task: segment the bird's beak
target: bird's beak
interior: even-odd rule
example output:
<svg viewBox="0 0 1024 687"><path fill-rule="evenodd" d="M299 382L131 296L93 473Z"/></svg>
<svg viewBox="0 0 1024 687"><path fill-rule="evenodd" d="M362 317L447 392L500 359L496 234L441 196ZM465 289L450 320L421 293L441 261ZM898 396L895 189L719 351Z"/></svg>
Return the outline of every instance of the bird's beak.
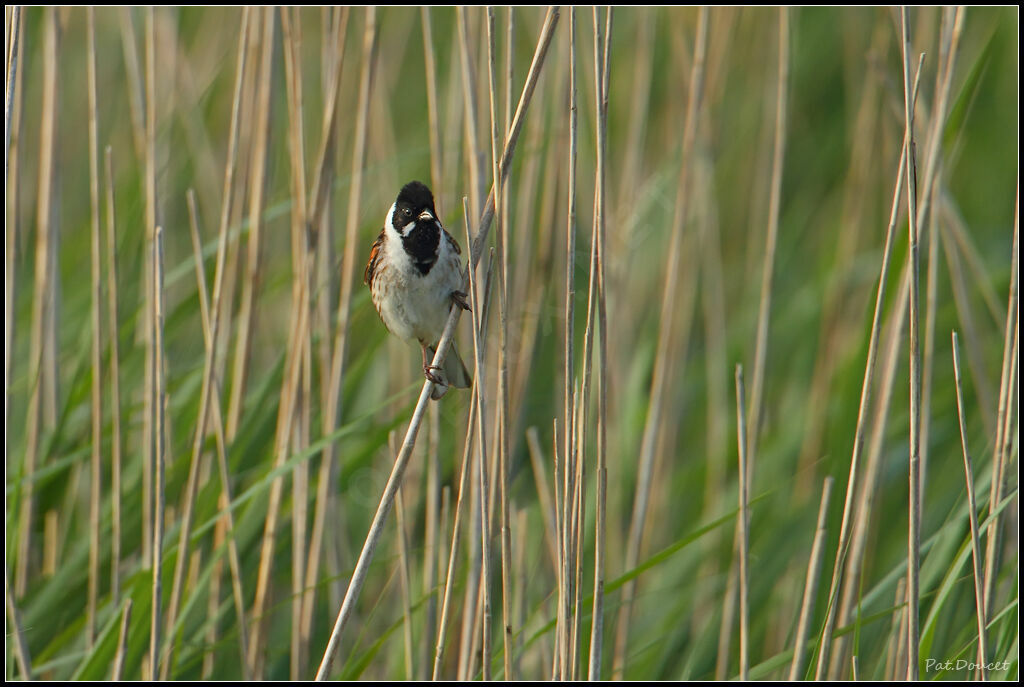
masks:
<svg viewBox="0 0 1024 687"><path fill-rule="evenodd" d="M418 217L419 220L430 221L436 219L430 210L423 210Z"/></svg>

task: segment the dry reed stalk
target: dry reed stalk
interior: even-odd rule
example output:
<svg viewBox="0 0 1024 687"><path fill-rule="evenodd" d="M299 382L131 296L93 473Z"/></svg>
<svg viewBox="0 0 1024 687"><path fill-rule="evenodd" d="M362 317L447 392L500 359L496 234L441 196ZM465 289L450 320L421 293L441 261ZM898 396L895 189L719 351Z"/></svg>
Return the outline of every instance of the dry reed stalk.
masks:
<svg viewBox="0 0 1024 687"><path fill-rule="evenodd" d="M738 564L739 576L738 583L740 614L740 681L749 681L749 587L748 583L749 527L748 496L749 482L752 475L748 461L748 437L745 417L746 411L742 364L737 364L735 373L737 420L737 437L739 461L738 470L739 490L739 511Z"/></svg>
<svg viewBox="0 0 1024 687"><path fill-rule="evenodd" d="M788 8L779 8L779 21L777 93L769 203L769 212L762 272L750 407L747 423L748 434L746 438L749 468L753 471L757 456L757 437L759 432L764 391L764 382L767 353L771 300L781 201L781 189L788 119L786 106L789 80L790 22Z"/></svg>
<svg viewBox="0 0 1024 687"><path fill-rule="evenodd" d="M217 558L212 563L212 569L208 584L207 617L207 628L204 638L207 647L216 646L218 626L217 619L221 602L221 587L223 567L223 559ZM224 545L226 536L226 518L219 518L214 527L212 550L215 551ZM215 658L214 651L207 651L203 656L201 672L201 680L209 680L214 668ZM243 630L244 635L244 625L239 623ZM207 321L206 326L210 326ZM222 506L223 501L219 501Z"/></svg>
<svg viewBox="0 0 1024 687"><path fill-rule="evenodd" d="M410 565L404 502L401 489L396 496L396 525L397 529L396 544L399 560L399 576L403 622L403 642L406 680L415 680L413 664L413 639ZM392 454L397 453L396 449L395 432L391 431L389 435L389 449Z"/></svg>
<svg viewBox="0 0 1024 687"><path fill-rule="evenodd" d="M88 137L90 172L90 200L91 330L92 348L91 419L92 449L90 469L90 537L86 624L86 646L91 648L95 637L97 602L99 586L100 533L102 436L102 376L101 301L102 297L101 266L98 118L96 83L95 14L94 7L87 7L87 31Z"/></svg>
<svg viewBox="0 0 1024 687"><path fill-rule="evenodd" d="M907 165L908 140L905 136L897 172L878 285L860 398L846 493L837 549L826 609L826 618L820 637L815 680L823 680L828 664L838 612L838 593L843 581L843 576L855 513L854 502L858 489L859 470L875 368L881 321L894 238L903 188L904 175ZM921 75L922 57L918 64L913 91L913 100L915 104Z"/></svg>
<svg viewBox="0 0 1024 687"><path fill-rule="evenodd" d="M863 562L869 549L873 508L878 492L878 478L882 467L887 423L891 413L891 401L895 387L897 367L901 359L903 330L908 310L909 270L904 266L894 308L889 320L878 396L871 422L871 434L868 444L866 460L854 510L852 533L849 537L843 576L843 594L838 606L838 626L850 625L851 618L858 610ZM838 680L845 668L847 647L852 638L848 634L836 638L837 647L831 657L829 677Z"/></svg>
<svg viewBox="0 0 1024 687"><path fill-rule="evenodd" d="M470 405L470 412L460 473L459 488L453 519L450 551L444 577L443 591L432 672L432 681L441 680L440 674L443 663L445 640L452 595L454 590L455 561L461 538L460 522L463 509L463 502L469 483L473 434L475 427L477 396L475 391L471 394Z"/></svg>
<svg viewBox="0 0 1024 687"><path fill-rule="evenodd" d="M913 99L911 80L911 39L906 7L901 7L901 22L903 41L903 66L907 147L908 151L907 188L910 248L908 258L910 269L910 325L909 329L910 367L909 505L907 593L908 603L907 680L919 680L919 665L918 656L920 640L919 619L920 590L919 585L921 496L920 483L921 354L919 336L919 275L918 242L919 238L917 192L917 173L915 149Z"/></svg>
<svg viewBox="0 0 1024 687"><path fill-rule="evenodd" d="M813 616L822 565L825 541L827 516L834 479L830 476L825 479L820 503L816 529L808 565L807 573L795 640L793 659L788 678L791 682L798 680L803 669L806 650L807 631Z"/></svg>
<svg viewBox="0 0 1024 687"><path fill-rule="evenodd" d="M142 183L145 206L144 246L149 247L155 242L154 234L157 223L156 192L156 109L154 8L146 9L145 18L144 103L143 152L142 161L144 168ZM142 431L143 475L142 498L144 504L143 513L143 534L142 555L144 566L148 566L154 555L150 547L153 539L153 520L158 516L153 508L154 430L152 425L154 410L152 406L155 358L153 336L152 310L143 304L143 323L142 336L145 348L145 362L143 386L143 408ZM152 260L147 255L143 262L145 266L145 299L150 297L155 289Z"/></svg>
<svg viewBox="0 0 1024 687"><path fill-rule="evenodd" d="M431 672L432 666L430 651L436 644L437 610L440 599L438 580L441 534L440 530L443 520L439 520L441 504L439 441L440 437L440 414L439 405L435 404L430 411L426 471L425 518L421 592L426 601L423 624L424 632L418 653L417 674L418 679L425 680Z"/></svg>
<svg viewBox="0 0 1024 687"><path fill-rule="evenodd" d="M14 108L14 98L16 89L19 48L19 41L21 33L21 7L16 5L13 8L10 20L10 29L8 42L9 46L6 57L5 106L5 189L8 179L11 143L12 121L12 115Z"/></svg>
<svg viewBox="0 0 1024 687"><path fill-rule="evenodd" d="M404 440L357 563L344 600L336 620L317 675L318 681L326 678L342 632L360 591L386 519L408 463L433 385L429 380L424 383ZM501 160L499 179L503 179L507 176L521 127L558 19L558 8L551 8L548 12ZM470 246L469 269L475 269L494 216L494 196L492 192L484 209L474 243ZM432 363L436 365L447 355L461 311L456 308L451 311Z"/></svg>
<svg viewBox="0 0 1024 687"><path fill-rule="evenodd" d="M673 353L670 344L680 276L681 253L688 201L689 169L703 95L704 68L709 21L707 8L702 7L699 14L680 158L681 162L673 223L660 311L658 340L647 414L638 462L638 475L623 568L630 571L638 565L641 542L647 519L648 502L653 476L656 435L661 426L668 380L667 370ZM612 679L623 679L625 670L629 620L636 588L635 578L624 585L617 623Z"/></svg>
<svg viewBox="0 0 1024 687"><path fill-rule="evenodd" d="M441 134L440 122L437 99L439 94L437 82L437 72L432 29L429 6L421 6L421 27L423 39L424 55L424 64L428 115L427 122L427 128L430 152L431 187L437 195L443 190Z"/></svg>
<svg viewBox="0 0 1024 687"><path fill-rule="evenodd" d="M159 225L155 227L152 249L153 281L154 289L149 302L152 313L154 352L154 378L152 406L154 412L153 425L154 430L153 479L154 517L152 535L152 610L150 631L149 678L155 681L160 673L163 556L164 540L165 480L165 467L168 461L165 455L165 407L166 397L164 373L165 361L163 329L164 315L163 268L163 230Z"/></svg>
<svg viewBox="0 0 1024 687"><path fill-rule="evenodd" d="M269 143L273 62L275 23L275 13L273 8L265 8L257 106L256 141L253 145L252 171L250 175L249 214L249 232L247 244L247 258L239 311L231 387L228 405L226 432L229 441L236 436L240 419L251 354L251 339L254 323L255 312L253 305L261 273L260 268L267 151Z"/></svg>
<svg viewBox="0 0 1024 687"><path fill-rule="evenodd" d="M469 171L470 202L471 216L478 217L481 213L484 178L480 165L478 150L478 116L475 91L476 78L470 53L470 40L465 7L459 6L456 11L458 38L462 79L462 87L464 114L464 142Z"/></svg>
<svg viewBox="0 0 1024 687"><path fill-rule="evenodd" d="M609 5L606 12L603 46L600 37L600 26L597 8L594 9L595 43L595 81L601 86L596 90L597 152L597 166L595 188L595 225L599 248L597 309L598 333L601 344L599 351L598 373L599 387L597 425L597 456L595 472L596 482L595 509L594 584L588 677L591 681L600 681L603 648L605 559L606 555L607 429L607 406L608 384L607 366L608 346L605 282L606 263L604 258L606 243L607 120L609 93L612 20L612 9Z"/></svg>
<svg viewBox="0 0 1024 687"><path fill-rule="evenodd" d="M22 598L27 588L32 548L34 498L34 474L37 467L42 419L44 375L48 373L44 364L44 348L46 344L46 322L49 318L51 282L49 265L53 251L52 203L56 129L58 33L55 9L46 10L43 32L43 96L39 151L39 175L36 217L36 247L32 317L30 333L30 345L29 378L32 382L26 421L26 447L21 469L22 487L19 498L18 543L14 574L14 598Z"/></svg>
<svg viewBox="0 0 1024 687"><path fill-rule="evenodd" d="M964 414L958 338L955 330L952 334L952 346L959 424L963 454L972 546L973 574L978 630L978 660L981 680L987 680L986 660L988 655L986 635L985 603L983 585L983 574L980 539L977 515L977 503L975 493L972 463L968 448L966 424Z"/></svg>
<svg viewBox="0 0 1024 687"><path fill-rule="evenodd" d="M280 468L286 461L294 429L302 382L304 343L308 337L310 309L309 279L310 259L307 253L306 227L309 218L305 201L305 158L303 149L301 76L298 59L300 20L298 8L293 8L294 18L290 17L288 8L282 8L281 13L289 121L289 147L291 167L291 191L293 200L291 216L292 280L292 298L291 307L293 322L287 343L285 371L281 384L274 444L274 470ZM256 589L251 616L254 622L250 644L250 671L255 679L261 679L264 666L263 632L278 521L283 488L283 476L278 476L272 481L261 547Z"/></svg>
<svg viewBox="0 0 1024 687"><path fill-rule="evenodd" d="M108 145L105 152L106 204L106 252L108 312L108 333L111 412L112 418L111 459L111 598L116 604L120 599L120 573L122 518L121 507L121 445L120 362L116 243L116 231L112 153Z"/></svg>
<svg viewBox="0 0 1024 687"><path fill-rule="evenodd" d="M127 652L128 634L130 623L133 600L129 597L124 600L122 608L119 635L117 647L112 666L111 675L111 681L120 681L123 676L124 665Z"/></svg>
<svg viewBox="0 0 1024 687"><path fill-rule="evenodd" d="M224 515L218 522L216 538L223 534L227 543L229 569L231 577L233 598L237 617L242 676L248 676L248 648L246 632L245 607L242 589L241 568L235 535L234 513L230 506L232 499L230 475L226 453L227 440L225 436L219 381L215 374L211 381L211 419L215 440L218 474L221 486L220 506ZM187 199L190 221L190 227L204 340L207 356L212 356L213 347L213 331L216 320L211 312L205 275L202 265L201 248L195 195L190 188ZM215 548L219 548L220 542L215 540ZM222 253L222 247L218 246L218 253Z"/></svg>
<svg viewBox="0 0 1024 687"><path fill-rule="evenodd" d="M548 479L545 469L547 463L543 453L536 427L527 428L527 441L533 474L536 485L541 509L545 535L549 555L552 561L557 560L556 547L557 535L555 529L555 509Z"/></svg>
<svg viewBox="0 0 1024 687"><path fill-rule="evenodd" d="M12 9L10 21L9 48L6 58L5 109L5 190L6 194L5 263L5 427L10 418L10 382L11 360L17 323L15 316L16 291L17 287L16 275L19 216L19 148L20 130L22 117L21 112L22 70L17 69L24 47L24 42L20 39L23 23L20 5ZM10 175L12 158L14 174Z"/></svg>
<svg viewBox="0 0 1024 687"><path fill-rule="evenodd" d="M357 103L350 191L346 221L345 248L341 269L337 317L326 406L322 420L324 435L334 432L341 414L341 389L345 371L344 365L350 331L351 306L357 255L362 253L356 250L366 154L366 143L370 120L370 106L376 66L378 33L376 11L368 8L364 30L362 62ZM312 630L314 591L320 563L324 529L332 497L329 489L334 480L335 444L326 445L322 455L313 524L307 562L305 586L307 590L302 617L303 634L307 649ZM339 127L337 122L341 85L342 65L340 61L335 66L335 80L327 101L329 109L324 113L324 140L318 170L318 179L311 202L319 218L327 202L329 189L325 183L325 166ZM335 40L343 40L342 31L348 20L347 14L341 23ZM336 56L339 60L343 51L339 42Z"/></svg>
<svg viewBox="0 0 1024 687"><path fill-rule="evenodd" d="M509 425L508 336L508 292L507 185L499 176L499 149L503 137L499 130L494 7L487 6L488 75L491 134L492 183L495 190L495 226L498 260L498 288L499 298L498 397L497 412L500 419L497 425L498 451L498 471L497 482L499 487L502 621L504 680L513 680L512 668L511 583L511 543L508 496ZM485 666L485 676L490 667Z"/></svg>
<svg viewBox="0 0 1024 687"><path fill-rule="evenodd" d="M7 635L10 640L12 652L23 680L29 681L33 679L32 666L29 650L23 634L21 619L12 593L8 571L5 564L5 600L7 624Z"/></svg>
<svg viewBox="0 0 1024 687"><path fill-rule="evenodd" d="M1019 336L1019 180L1015 202L1013 245L1011 255L1011 270L1005 326L1001 378L995 441L993 449L992 472L988 513L992 521L987 528L986 541L985 574L983 597L986 603L985 618L987 622L993 618L992 605L998 574L997 568L1000 555L1000 518L996 514L996 509L1003 498L1005 477L1008 464L1012 457L1011 450L1014 434L1011 430L1013 418L1013 400L1016 395L1015 381L1017 376Z"/></svg>
<svg viewBox="0 0 1024 687"><path fill-rule="evenodd" d="M886 658L883 675L888 680L897 680L896 669L901 649L900 644L904 636L901 631L903 614L902 610L905 596L905 578L901 577L897 581L893 606L894 611L891 615L892 620L890 626L886 643Z"/></svg>
<svg viewBox="0 0 1024 687"><path fill-rule="evenodd" d="M198 411L182 511L179 539L166 622L166 634L169 639L174 637L174 628L183 593L184 566L189 554L194 506L202 460L212 402L213 388L217 385L216 364L225 278L225 266L229 225L231 216L238 145L243 82L247 69L246 41L250 31L251 9L245 8L242 15L242 22L239 36L235 79L224 176L214 282L209 314L209 342L205 349ZM174 643L172 639L164 651L161 679L168 680L173 659ZM201 255L196 254L197 270L202 270Z"/></svg>

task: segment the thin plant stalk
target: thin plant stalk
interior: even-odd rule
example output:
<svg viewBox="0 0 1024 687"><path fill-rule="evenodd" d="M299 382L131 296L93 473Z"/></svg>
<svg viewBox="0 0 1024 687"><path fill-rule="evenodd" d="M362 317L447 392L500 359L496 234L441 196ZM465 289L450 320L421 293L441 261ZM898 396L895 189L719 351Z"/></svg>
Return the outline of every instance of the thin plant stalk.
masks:
<svg viewBox="0 0 1024 687"><path fill-rule="evenodd" d="M113 681L120 681L123 676L124 665L128 649L127 648L128 636L133 602L131 598L127 597L124 601L122 609L119 635L116 654L115 655L110 679Z"/></svg>
<svg viewBox="0 0 1024 687"><path fill-rule="evenodd" d="M986 628L983 572L979 529L977 515L977 503L975 493L972 463L968 448L966 423L964 411L958 337L955 330L952 334L952 346L959 424L963 453L971 537L974 572L973 577L978 627L978 660L981 680L987 680L987 668L986 664L988 653L986 638Z"/></svg>
<svg viewBox="0 0 1024 687"><path fill-rule="evenodd" d="M508 495L508 462L509 404L508 381L508 272L507 215L505 211L506 187L500 178L499 166L499 150L502 138L498 118L498 105L494 7L487 7L488 69L489 99L491 124L492 181L495 191L495 228L498 251L499 337L498 412L500 420L498 427L498 454L499 468L497 478L499 489L500 513L500 536L504 680L513 680L512 668L511 573L511 546ZM489 670L489 666L485 666L485 675Z"/></svg>
<svg viewBox="0 0 1024 687"><path fill-rule="evenodd" d="M161 620L162 612L162 573L164 529L166 448L165 443L165 399L163 322L164 318L163 277L163 230L158 224L155 228L152 251L154 292L151 297L154 348L153 423L154 430L153 499L152 585L151 627L149 659L150 679L155 681L160 673Z"/></svg>
<svg viewBox="0 0 1024 687"><path fill-rule="evenodd" d="M225 166L216 263L212 296L210 306L210 341L205 350L203 371L199 400L199 408L195 429L182 514L177 556L172 581L172 589L167 615L167 637L172 637L183 590L185 563L188 557L194 507L205 440L207 436L208 420L211 413L212 390L216 382L216 355L220 330L220 317L225 278L225 264L229 225L231 215L239 133L239 123L242 95L242 84L247 68L246 52L245 48L250 26L250 8L244 8L238 44L237 63L228 140L227 160ZM169 679L174 642L170 641L166 649L160 679Z"/></svg>
<svg viewBox="0 0 1024 687"><path fill-rule="evenodd" d="M896 225L899 215L899 205L903 190L904 175L907 165L908 140L905 136L895 183L880 272L860 398L846 493L837 549L826 609L826 616L820 637L815 679L822 680L828 667L832 641L838 613L838 595L841 585L854 522L854 507L860 475L860 463L866 429L866 424L877 357L878 342L881 331L881 322ZM921 74L923 55L917 69L913 92L913 99L915 103Z"/></svg>
<svg viewBox="0 0 1024 687"><path fill-rule="evenodd" d="M107 309L111 413L112 419L111 454L111 573L110 592L112 601L116 603L120 598L120 572L122 519L121 506L121 450L122 444L120 390L120 353L118 325L118 287L116 248L116 230L112 154L109 145L105 151L106 193L106 255L108 308Z"/></svg>
<svg viewBox="0 0 1024 687"><path fill-rule="evenodd" d="M739 577L738 582L740 614L740 681L749 681L749 570L748 566L749 540L748 488L751 475L748 473L747 438L745 419L746 409L742 365L737 364L735 373L737 416L737 437L739 460L738 474L739 486L739 522L738 559Z"/></svg>
<svg viewBox="0 0 1024 687"><path fill-rule="evenodd" d="M771 307L771 297L781 209L781 190L787 130L787 99L789 79L790 24L788 8L782 7L779 12L778 63L776 106L768 223L762 274L749 413L747 443L748 465L753 471L757 455L757 437L760 426Z"/></svg>
<svg viewBox="0 0 1024 687"><path fill-rule="evenodd" d="M814 539L810 556L795 641L793 658L788 678L791 682L798 680L803 669L806 650L806 637L814 611L822 564L825 542L827 516L834 479L828 476L824 482Z"/></svg>
<svg viewBox="0 0 1024 687"><path fill-rule="evenodd" d="M606 549L607 436L607 405L608 383L607 365L608 345L605 291L605 238L607 155L607 114L608 110L612 24L612 7L606 9L606 15L603 46L600 37L598 10L594 8L595 42L595 82L601 86L597 90L597 165L595 189L595 221L599 246L597 319L600 343L598 369L599 388L597 426L597 442L594 559L594 584L588 679L592 681L600 681L603 648L604 584Z"/></svg>
<svg viewBox="0 0 1024 687"><path fill-rule="evenodd" d="M88 142L90 168L91 290L92 380L91 388L92 448L90 472L90 535L86 643L91 648L96 633L96 618L99 583L100 536L102 457L102 397L101 280L101 264L98 117L96 78L95 21L93 7L87 7L87 74L89 113Z"/></svg>
<svg viewBox="0 0 1024 687"><path fill-rule="evenodd" d="M363 584L382 530L408 463L433 385L428 379L421 392L400 451L355 568L316 677L318 681L327 678L343 630ZM509 136L503 152L500 178L504 179L508 172L521 127L559 16L557 8L551 8L548 12ZM475 269L494 216L493 188L480 221L476 239L470 248L469 269ZM445 360L462 309L452 308L444 332L438 344L432 364L437 365Z"/></svg>
<svg viewBox="0 0 1024 687"><path fill-rule="evenodd" d="M29 681L33 679L32 665L28 646L23 635L21 617L15 602L10 583L8 571L5 564L5 601L7 624L7 635L12 646L15 661L21 673L22 679Z"/></svg>
<svg viewBox="0 0 1024 687"><path fill-rule="evenodd" d="M647 518L648 504L653 476L657 432L662 423L668 379L667 371L673 352L670 345L679 284L681 258L689 182L689 167L703 99L704 70L709 20L707 7L702 7L699 14L680 158L681 162L674 217L661 305L657 348L644 431L637 463L637 482L624 561L625 571L636 567L639 561L640 547ZM619 609L612 679L623 679L625 671L629 620L636 588L635 579L623 586L622 598L623 602Z"/></svg>
<svg viewBox="0 0 1024 687"><path fill-rule="evenodd" d="M903 43L903 67L907 137L908 144L907 185L910 248L908 258L910 266L910 345L910 426L909 449L909 505L907 593L908 609L907 679L916 681L919 677L919 663L918 659L920 639L919 616L920 589L919 584L921 496L920 489L920 427L921 373L919 285L918 232L915 144L913 121L913 100L911 80L910 33L907 8L901 7L901 20Z"/></svg>

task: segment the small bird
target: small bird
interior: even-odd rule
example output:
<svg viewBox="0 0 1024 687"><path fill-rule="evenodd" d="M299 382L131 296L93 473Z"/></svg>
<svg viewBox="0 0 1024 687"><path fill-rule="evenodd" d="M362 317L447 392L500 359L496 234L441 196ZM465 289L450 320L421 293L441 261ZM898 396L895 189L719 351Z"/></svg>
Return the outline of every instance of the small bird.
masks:
<svg viewBox="0 0 1024 687"><path fill-rule="evenodd" d="M430 394L435 401L446 393L448 386L467 389L472 381L453 344L441 368L431 364L452 305L469 310L463 287L464 280L458 243L443 227L437 216L433 195L426 185L418 181L411 181L402 188L387 215L384 226L372 247L364 275L364 283L369 286L373 303L387 329L405 341L418 341L422 351L424 376L436 385Z"/></svg>

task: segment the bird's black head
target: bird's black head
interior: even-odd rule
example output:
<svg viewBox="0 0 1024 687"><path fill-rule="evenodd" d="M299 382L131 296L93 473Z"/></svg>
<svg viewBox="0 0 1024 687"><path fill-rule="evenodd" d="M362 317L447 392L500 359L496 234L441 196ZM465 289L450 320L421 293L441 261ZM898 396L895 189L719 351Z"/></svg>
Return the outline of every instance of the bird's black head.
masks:
<svg viewBox="0 0 1024 687"><path fill-rule="evenodd" d="M404 235L403 228L419 219L431 222L436 219L436 213L433 196L429 188L424 184L418 181L411 181L402 188L395 202L395 212L392 220L396 230ZM426 211L430 213L431 217L419 217Z"/></svg>
<svg viewBox="0 0 1024 687"><path fill-rule="evenodd" d="M421 274L427 275L437 258L442 226L437 218L432 192L426 185L418 181L412 181L405 185L398 195L391 213L391 222L394 230L401 238L403 248Z"/></svg>

